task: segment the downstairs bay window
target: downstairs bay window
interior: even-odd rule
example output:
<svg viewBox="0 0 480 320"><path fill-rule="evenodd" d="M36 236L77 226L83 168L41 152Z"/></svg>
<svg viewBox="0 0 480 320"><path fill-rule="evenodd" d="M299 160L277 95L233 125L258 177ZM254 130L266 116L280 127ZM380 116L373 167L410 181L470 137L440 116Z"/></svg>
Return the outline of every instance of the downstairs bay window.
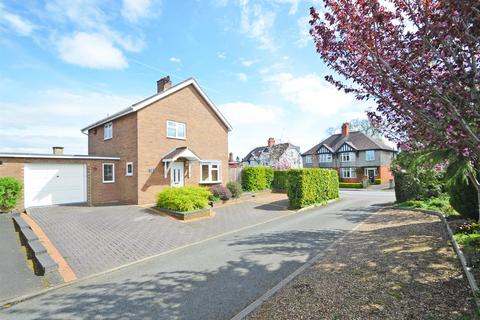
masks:
<svg viewBox="0 0 480 320"><path fill-rule="evenodd" d="M220 167L221 163L220 161L202 161L200 164L200 183L221 183L221 171Z"/></svg>

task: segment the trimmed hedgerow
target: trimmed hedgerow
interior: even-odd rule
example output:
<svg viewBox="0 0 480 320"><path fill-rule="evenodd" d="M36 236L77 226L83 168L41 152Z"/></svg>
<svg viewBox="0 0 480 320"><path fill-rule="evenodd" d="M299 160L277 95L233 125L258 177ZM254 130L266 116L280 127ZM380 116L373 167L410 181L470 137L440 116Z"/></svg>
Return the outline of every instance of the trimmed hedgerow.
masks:
<svg viewBox="0 0 480 320"><path fill-rule="evenodd" d="M242 184L243 190L248 191L256 191L263 190L271 188L273 177L273 170L271 167L261 166L255 167L244 167L242 171Z"/></svg>
<svg viewBox="0 0 480 320"><path fill-rule="evenodd" d="M374 184L376 185L380 185L381 183L381 179L380 178L376 178L375 180L374 178Z"/></svg>
<svg viewBox="0 0 480 320"><path fill-rule="evenodd" d="M274 170L273 173L272 190L280 192L286 192L288 187L288 174L289 170Z"/></svg>
<svg viewBox="0 0 480 320"><path fill-rule="evenodd" d="M352 183L344 182L340 182L339 185L340 188L348 188L361 189L363 188L363 184L361 183L355 183L357 182Z"/></svg>
<svg viewBox="0 0 480 320"><path fill-rule="evenodd" d="M291 208L301 208L315 204L321 204L326 202L329 200L339 198L339 189L338 174L335 170L312 168L305 168L303 169L290 169L288 175L288 196Z"/></svg>
<svg viewBox="0 0 480 320"><path fill-rule="evenodd" d="M209 204L209 198L212 194L207 188L195 186L186 186L184 187L180 187L174 188L170 187L165 189L157 194L157 207L180 212L188 212L207 208Z"/></svg>
<svg viewBox="0 0 480 320"><path fill-rule="evenodd" d="M22 193L23 185L20 181L12 177L0 177L0 211L7 211L15 208L20 198Z"/></svg>

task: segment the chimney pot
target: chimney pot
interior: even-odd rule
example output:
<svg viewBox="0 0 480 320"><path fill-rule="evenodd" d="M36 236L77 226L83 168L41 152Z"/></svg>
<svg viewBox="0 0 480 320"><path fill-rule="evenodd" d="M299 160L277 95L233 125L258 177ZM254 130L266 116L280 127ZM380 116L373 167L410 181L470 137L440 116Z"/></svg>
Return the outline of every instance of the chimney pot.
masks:
<svg viewBox="0 0 480 320"><path fill-rule="evenodd" d="M231 151L229 154L229 162L234 162L233 155L233 154Z"/></svg>
<svg viewBox="0 0 480 320"><path fill-rule="evenodd" d="M170 76L166 76L157 81L157 93L160 93L168 89L172 86L172 83L170 79Z"/></svg>
<svg viewBox="0 0 480 320"><path fill-rule="evenodd" d="M350 127L349 129L349 124L350 123L346 122L342 124L342 136L347 136L349 135Z"/></svg>
<svg viewBox="0 0 480 320"><path fill-rule="evenodd" d="M275 145L275 139L272 137L269 138L267 143L268 147L271 147Z"/></svg>
<svg viewBox="0 0 480 320"><path fill-rule="evenodd" d="M64 153L64 147L60 147L57 146L52 148L53 150L53 154L56 155L63 155Z"/></svg>

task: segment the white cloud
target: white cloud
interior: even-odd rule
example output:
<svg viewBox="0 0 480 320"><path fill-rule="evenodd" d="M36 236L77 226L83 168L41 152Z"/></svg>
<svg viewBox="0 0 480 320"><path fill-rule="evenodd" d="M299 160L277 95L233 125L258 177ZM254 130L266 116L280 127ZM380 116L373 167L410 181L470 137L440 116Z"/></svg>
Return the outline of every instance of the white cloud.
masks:
<svg viewBox="0 0 480 320"><path fill-rule="evenodd" d="M111 41L101 34L93 33L77 32L75 34L61 38L58 43L57 48L61 58L66 62L84 67L103 69L122 69L127 67L128 63L121 50L115 47Z"/></svg>
<svg viewBox="0 0 480 320"><path fill-rule="evenodd" d="M270 106L266 106L258 105L246 102L233 102L220 105L219 108L221 111L232 124L235 128L238 125L250 124L271 123L277 120L282 114L281 110Z"/></svg>
<svg viewBox="0 0 480 320"><path fill-rule="evenodd" d="M0 2L0 24L6 25L8 27L18 34L22 36L29 36L35 28L34 24L28 20L18 15L12 13L6 10Z"/></svg>
<svg viewBox="0 0 480 320"><path fill-rule="evenodd" d="M149 0L123 0L122 10L121 12L123 17L124 17L131 22L137 22L139 19L147 17L150 15L150 11L151 1Z"/></svg>
<svg viewBox="0 0 480 320"><path fill-rule="evenodd" d="M113 114L139 100L139 97L117 95L94 92L76 92L60 89L49 90L31 93L28 98L21 102L15 103L0 102L0 127L9 129L0 132L1 150L5 152L34 152L49 153L53 145L65 146L67 153L87 153L87 143L86 136L81 133L80 129L108 115Z"/></svg>
<svg viewBox="0 0 480 320"><path fill-rule="evenodd" d="M311 74L295 77L289 73L278 73L264 79L274 86L274 90L278 90L279 94L286 100L292 103L302 111L315 114L324 115L333 115L339 112L342 108L346 107L354 101L351 97L343 92L337 90L317 74Z"/></svg>
<svg viewBox="0 0 480 320"><path fill-rule="evenodd" d="M168 60L171 62L176 63L180 63L181 61L181 59L174 57L172 57Z"/></svg>
<svg viewBox="0 0 480 320"><path fill-rule="evenodd" d="M217 57L220 59L226 59L226 56L224 52L217 52Z"/></svg>
<svg viewBox="0 0 480 320"><path fill-rule="evenodd" d="M312 39L310 34L309 33L310 27L309 22L310 18L309 16L305 16L300 18L297 20L297 25L299 29L299 37L296 43L299 47L305 47Z"/></svg>
<svg viewBox="0 0 480 320"><path fill-rule="evenodd" d="M269 35L274 24L275 18L275 13L271 11L264 12L263 8L258 3L251 6L248 4L248 0L241 0L241 31L248 37L257 41L260 45L259 47L262 49L274 50L275 48L272 37Z"/></svg>
<svg viewBox="0 0 480 320"><path fill-rule="evenodd" d="M259 62L259 60L255 59L250 59L240 58L240 61L243 66L248 67L249 67Z"/></svg>
<svg viewBox="0 0 480 320"><path fill-rule="evenodd" d="M248 79L247 75L244 73L238 73L237 76L240 81L246 82Z"/></svg>

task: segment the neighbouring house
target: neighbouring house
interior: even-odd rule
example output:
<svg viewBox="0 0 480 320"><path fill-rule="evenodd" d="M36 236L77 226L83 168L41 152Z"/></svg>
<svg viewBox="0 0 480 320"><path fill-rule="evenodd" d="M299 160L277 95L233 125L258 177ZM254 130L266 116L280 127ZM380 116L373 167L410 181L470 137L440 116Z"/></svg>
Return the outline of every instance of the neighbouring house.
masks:
<svg viewBox="0 0 480 320"><path fill-rule="evenodd" d="M298 168L302 168L302 158L299 147L289 143L282 143L276 144L275 138L269 138L266 146L256 147L247 154L242 161L243 166L270 166L279 169Z"/></svg>
<svg viewBox="0 0 480 320"><path fill-rule="evenodd" d="M380 179L382 183L387 183L393 176L390 167L392 161L395 157L396 151L381 141L373 138L359 131L349 131L349 123L343 123L341 133L332 135L302 154L303 162L304 167L315 167L336 169L339 173L340 179L345 182L359 182L367 177L372 183L376 179Z"/></svg>
<svg viewBox="0 0 480 320"><path fill-rule="evenodd" d="M167 186L226 184L228 177L228 133L232 129L229 123L192 77L174 86L168 76L157 81L157 93L124 109L117 113L100 120L82 129L88 137L88 155L63 155L63 149L54 149L54 154L22 154L0 153L0 176L12 176L24 182L24 195L21 207L82 202L87 202L93 205L113 203L132 204L143 204L154 203L157 193Z"/></svg>

